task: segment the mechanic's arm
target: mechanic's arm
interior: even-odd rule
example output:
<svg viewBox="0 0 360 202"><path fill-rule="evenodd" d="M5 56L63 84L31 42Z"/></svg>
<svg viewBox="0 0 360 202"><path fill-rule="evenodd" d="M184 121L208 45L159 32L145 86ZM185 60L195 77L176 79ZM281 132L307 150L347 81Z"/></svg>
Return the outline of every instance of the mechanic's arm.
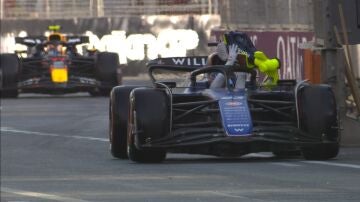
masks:
<svg viewBox="0 0 360 202"><path fill-rule="evenodd" d="M278 70L280 67L280 63L279 59L275 58L273 59L269 59L264 53L260 51L256 51L254 55L254 63L262 73L264 73L269 79L264 85L269 87L277 85L277 82L279 78Z"/></svg>
<svg viewBox="0 0 360 202"><path fill-rule="evenodd" d="M227 61L225 65L226 66L233 66L236 60L237 56L237 49L238 49L237 45L234 44L229 46L229 54L227 56ZM212 83L211 82L210 88L220 88L224 86L225 82L225 77L222 73L218 73L215 78Z"/></svg>

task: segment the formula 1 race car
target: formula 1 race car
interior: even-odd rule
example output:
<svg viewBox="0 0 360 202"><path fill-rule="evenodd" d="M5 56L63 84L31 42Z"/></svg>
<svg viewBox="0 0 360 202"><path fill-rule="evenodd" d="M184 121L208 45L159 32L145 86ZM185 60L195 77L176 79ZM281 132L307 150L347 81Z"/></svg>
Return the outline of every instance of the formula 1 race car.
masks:
<svg viewBox="0 0 360 202"><path fill-rule="evenodd" d="M201 67L195 65L189 61L202 61L207 58L195 57L184 58L162 58L152 61L148 65L149 74L153 82L153 87L127 86L118 86L112 89L110 100L110 149L113 156L122 159L128 158L136 162L162 162L165 158L167 152L211 155L229 157L234 157L256 152L272 152L277 156L303 155L304 159L312 159L323 160L336 157L339 151L339 144L340 138L337 108L332 89L327 85L312 85L304 81L300 82L293 80L278 80L275 86L266 86L258 83L257 71L250 70L239 65L228 66L224 65L208 65ZM225 86L220 88L212 88L207 77L215 72L223 75L225 79ZM238 89L234 87L233 78L235 72L244 72L249 75L245 84L245 88ZM233 43L238 43L240 49L244 42L251 43L248 37L234 33L237 38Z"/></svg>
<svg viewBox="0 0 360 202"><path fill-rule="evenodd" d="M27 51L17 51L13 54L9 53L0 54L0 69L2 77L1 84L1 97L17 97L19 93L37 93L56 94L71 93L83 91L88 92L93 96L100 95L108 95L114 86L121 84L121 75L118 54L109 52L100 52L94 49L86 50L85 54L79 54L76 49L76 45L90 42L88 36L66 36L58 32L59 26L50 26L52 33L47 37L16 37L15 42L27 46ZM24 53L28 56L23 57Z"/></svg>

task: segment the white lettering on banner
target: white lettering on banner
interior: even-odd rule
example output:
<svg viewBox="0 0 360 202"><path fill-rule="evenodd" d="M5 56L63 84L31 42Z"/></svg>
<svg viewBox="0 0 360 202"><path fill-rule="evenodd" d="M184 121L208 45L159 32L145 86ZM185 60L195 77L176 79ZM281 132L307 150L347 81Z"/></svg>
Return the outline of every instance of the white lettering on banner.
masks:
<svg viewBox="0 0 360 202"><path fill-rule="evenodd" d="M15 51L13 47L14 45L15 47L15 38L14 34L10 33L8 33L4 36L6 37L1 36L0 41L0 53L10 53ZM12 44L13 44L13 46L9 45Z"/></svg>
<svg viewBox="0 0 360 202"><path fill-rule="evenodd" d="M132 34L126 37L126 31L116 30L112 31L110 35L104 35L101 39L90 31L86 31L85 35L89 36L89 48L96 48L101 51L118 52L120 64L127 64L127 59L132 60L154 59L159 57L185 57L188 50L196 49L198 47L199 39L197 32L193 30L181 29L174 30L170 29L165 29L160 32L157 37L150 33L142 34ZM19 46L14 43L14 34L7 34L5 37L1 36L1 46L0 48L1 52L14 52L15 50L19 50ZM82 44L77 46L79 52L82 53ZM26 50L27 47L21 46L21 50Z"/></svg>
<svg viewBox="0 0 360 202"><path fill-rule="evenodd" d="M285 42L283 37L281 36L279 36L277 42L276 48L277 50L277 54L276 54L278 58L282 61L283 65L282 63L281 71L283 71L284 68L285 70L286 64L286 55ZM282 73L281 75L283 75Z"/></svg>
<svg viewBox="0 0 360 202"><path fill-rule="evenodd" d="M257 41L258 39L257 35L252 35L251 34L250 39L256 48Z"/></svg>
<svg viewBox="0 0 360 202"><path fill-rule="evenodd" d="M307 37L291 36L283 36L281 35L277 37L276 46L276 51L275 53L277 58L279 58L282 62L282 66L279 73L280 73L282 79L297 79L302 80L303 57L300 50L298 48L300 44L307 42ZM256 47L259 40L259 35L253 34L249 36L251 40Z"/></svg>
<svg viewBox="0 0 360 202"><path fill-rule="evenodd" d="M199 40L198 34L192 30L179 30L164 30L160 32L157 38L151 34L134 34L130 35L126 38L126 31L114 31L109 35L105 35L100 40L97 36L90 32L85 32L90 38L90 45L102 51L108 51L115 52L119 54L121 64L126 64L127 59L132 60L154 59L159 57L185 57L187 50L195 49L198 46Z"/></svg>
<svg viewBox="0 0 360 202"><path fill-rule="evenodd" d="M283 36L279 36L277 42L277 48L276 46L277 52L277 57L283 62L282 66L280 70L281 78L284 79L298 79L298 80L302 79L302 78L303 57L298 47L301 43L307 42L307 41L306 37L296 37L290 36L286 37L286 41Z"/></svg>
<svg viewBox="0 0 360 202"><path fill-rule="evenodd" d="M17 50L26 50L27 47L24 45L15 43L15 34L13 33L6 33L5 36L3 35L0 36L0 53L14 53L16 49ZM28 34L24 31L20 31L18 35L20 37L26 37L27 35Z"/></svg>

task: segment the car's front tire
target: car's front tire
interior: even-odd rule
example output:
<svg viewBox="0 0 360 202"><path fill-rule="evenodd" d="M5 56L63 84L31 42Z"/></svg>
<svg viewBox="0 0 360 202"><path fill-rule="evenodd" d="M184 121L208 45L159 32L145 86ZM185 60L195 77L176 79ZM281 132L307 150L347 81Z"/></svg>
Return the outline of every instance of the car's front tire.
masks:
<svg viewBox="0 0 360 202"><path fill-rule="evenodd" d="M318 143L308 145L301 148L304 158L310 160L324 160L334 158L338 155L340 144L340 136L338 118L335 97L329 85L306 85L299 90L298 95L299 122L300 128L305 133L310 135L310 138Z"/></svg>
<svg viewBox="0 0 360 202"><path fill-rule="evenodd" d="M128 159L127 152L127 125L128 121L129 101L129 96L131 91L135 88L135 86L118 86L114 87L110 95L109 112L109 131L110 149L111 153L115 158L124 159Z"/></svg>
<svg viewBox="0 0 360 202"><path fill-rule="evenodd" d="M139 148L141 145L156 139L163 137L169 133L170 127L170 102L169 97L164 90L147 88L134 89L130 96L129 122L127 151L130 160L142 163L158 163L163 161L166 157L166 151L162 149L143 148Z"/></svg>

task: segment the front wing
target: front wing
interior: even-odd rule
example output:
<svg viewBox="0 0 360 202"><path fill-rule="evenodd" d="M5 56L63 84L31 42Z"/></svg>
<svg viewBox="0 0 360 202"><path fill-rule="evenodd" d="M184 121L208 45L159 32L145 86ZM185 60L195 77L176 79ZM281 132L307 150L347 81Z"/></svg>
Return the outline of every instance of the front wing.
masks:
<svg viewBox="0 0 360 202"><path fill-rule="evenodd" d="M113 84L108 83L100 81L95 77L94 66L94 60L91 58L73 58L69 64L68 76L68 80L65 82L56 82L52 81L47 62L42 58L24 58L22 61L22 70L19 76L19 81L17 82L17 86L12 87L18 89L24 93L69 93L85 91L85 92L101 88L112 88Z"/></svg>
<svg viewBox="0 0 360 202"><path fill-rule="evenodd" d="M230 157L235 156L239 156L251 153L261 152L290 151L299 150L303 147L309 146L329 144L338 144L334 142L326 140L314 139L310 137L306 134L295 128L288 127L272 127L270 128L255 128L252 134L248 136L228 136L224 130L218 128L198 129L191 129L182 131L169 136L140 145L138 145L138 148L143 149L164 149L170 152L178 153L201 154Z"/></svg>
<svg viewBox="0 0 360 202"><path fill-rule="evenodd" d="M65 93L84 91L88 91L95 88L99 88L103 86L101 82L96 80L97 79L82 77L76 77L70 76L67 82L63 83L56 83L52 81L50 77L34 78L18 82L18 89L20 89L22 93L23 92L46 93L56 92Z"/></svg>
<svg viewBox="0 0 360 202"><path fill-rule="evenodd" d="M233 99L228 100L224 99L173 104L173 111L183 111L172 118L172 131L164 137L157 139L148 139L144 144L135 139L135 143L138 148L147 148L173 150L179 150L182 152L207 154L225 156L241 155L254 152L279 151L299 149L304 146L318 145L322 144L338 144L323 137L316 137L303 131L298 128L295 115L293 113L295 109L295 102L290 100L286 101L283 100L255 99L260 96L254 96L243 101L239 99ZM250 106L244 106L250 110L244 113L246 117L233 116L234 114L226 114L226 105L233 105L237 107L248 102ZM190 118L197 114L206 114L210 116L214 114L218 114L219 119L186 122L178 121ZM243 131L234 131L232 121L242 124ZM211 108L214 104L219 106L219 108ZM140 137L142 131L136 131ZM244 109L240 108L233 112L237 112ZM185 106L187 110L182 110ZM251 119L249 112L251 111Z"/></svg>

